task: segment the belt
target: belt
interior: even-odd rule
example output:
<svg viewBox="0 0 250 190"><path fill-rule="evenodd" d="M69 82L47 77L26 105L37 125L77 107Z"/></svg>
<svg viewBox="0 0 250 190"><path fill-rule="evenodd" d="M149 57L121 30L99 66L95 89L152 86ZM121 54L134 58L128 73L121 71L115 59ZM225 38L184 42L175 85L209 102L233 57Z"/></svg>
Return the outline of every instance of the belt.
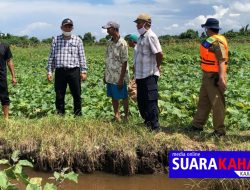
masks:
<svg viewBox="0 0 250 190"><path fill-rule="evenodd" d="M64 71L68 71L78 69L80 68L78 67L69 68L65 67L59 67L61 68L56 68L56 70Z"/></svg>
<svg viewBox="0 0 250 190"><path fill-rule="evenodd" d="M207 72L203 71L203 75L207 77L215 77L213 76L218 75L218 72Z"/></svg>

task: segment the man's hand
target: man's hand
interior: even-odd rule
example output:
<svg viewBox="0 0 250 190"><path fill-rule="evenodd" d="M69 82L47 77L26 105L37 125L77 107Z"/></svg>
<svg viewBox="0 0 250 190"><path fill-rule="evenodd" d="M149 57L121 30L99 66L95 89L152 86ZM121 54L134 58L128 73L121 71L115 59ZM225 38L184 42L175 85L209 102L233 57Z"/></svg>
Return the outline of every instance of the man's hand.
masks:
<svg viewBox="0 0 250 190"><path fill-rule="evenodd" d="M224 93L227 87L227 83L224 77L220 77L218 83L219 89L222 90L220 91Z"/></svg>
<svg viewBox="0 0 250 190"><path fill-rule="evenodd" d="M103 80L104 84L108 84L107 83L104 75Z"/></svg>
<svg viewBox="0 0 250 190"><path fill-rule="evenodd" d="M16 79L16 77L12 77L12 82L13 86L15 86L17 82Z"/></svg>
<svg viewBox="0 0 250 190"><path fill-rule="evenodd" d="M119 90L121 90L123 87L123 80L119 80L117 84Z"/></svg>
<svg viewBox="0 0 250 190"><path fill-rule="evenodd" d="M53 79L51 74L47 74L47 80L51 82L52 80Z"/></svg>
<svg viewBox="0 0 250 190"><path fill-rule="evenodd" d="M157 67L160 73L162 72L160 64L159 67L157 64Z"/></svg>
<svg viewBox="0 0 250 190"><path fill-rule="evenodd" d="M82 81L88 80L87 79L87 73L82 73L80 74L81 80Z"/></svg>

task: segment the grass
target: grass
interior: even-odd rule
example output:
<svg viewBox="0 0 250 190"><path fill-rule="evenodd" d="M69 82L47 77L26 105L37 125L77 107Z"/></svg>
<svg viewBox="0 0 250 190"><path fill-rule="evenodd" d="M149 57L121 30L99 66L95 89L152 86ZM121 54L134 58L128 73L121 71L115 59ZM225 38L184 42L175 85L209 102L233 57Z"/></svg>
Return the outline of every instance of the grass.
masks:
<svg viewBox="0 0 250 190"><path fill-rule="evenodd" d="M197 190L195 189L204 190L243 190L249 190L250 188L250 181L247 179L204 179L200 180L191 180L191 184L187 184L187 188L191 190Z"/></svg>
<svg viewBox="0 0 250 190"><path fill-rule="evenodd" d="M213 130L205 128L205 131L200 133L188 132L184 126L173 126L165 124L162 128L162 132L152 132L148 130L143 125L138 124L138 120L132 118L129 123L114 123L107 121L102 121L88 120L81 118L51 116L40 119L11 119L7 122L1 121L0 133L2 156L7 156L14 150L20 150L24 156L30 160L34 160L35 164L39 169L48 170L59 170L66 166L84 172L92 172L96 170L102 170L122 174L131 174L140 173L140 160L147 158L148 162L143 164L149 164L152 170L146 172L152 173L156 171L156 164L161 164L161 173L167 166L167 154L169 150L250 150L249 142L250 136L250 131L238 132L230 130L226 137L218 138L209 135ZM154 166L153 162L157 162Z"/></svg>

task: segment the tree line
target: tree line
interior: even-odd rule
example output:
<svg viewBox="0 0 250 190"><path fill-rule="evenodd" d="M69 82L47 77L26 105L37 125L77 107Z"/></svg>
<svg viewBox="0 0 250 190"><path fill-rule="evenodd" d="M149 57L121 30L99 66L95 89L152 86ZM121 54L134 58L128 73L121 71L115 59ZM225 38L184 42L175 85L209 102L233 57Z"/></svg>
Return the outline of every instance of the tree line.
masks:
<svg viewBox="0 0 250 190"><path fill-rule="evenodd" d="M17 36L7 33L8 34L2 33L0 31L0 41L1 43L5 43L10 45L23 46L21 47L29 46L33 46L43 44L49 44L52 42L53 38L49 38L41 40L40 41L37 37L21 36ZM199 32L192 29L188 29L188 30L178 35L165 35L159 36L160 41L164 43L165 42L177 41L188 40L199 40L203 38L206 36L204 32L203 31L200 35ZM230 39L234 39L245 40L249 39L250 35L249 23L247 25L243 27L238 31L230 30L222 34L226 37ZM101 39L97 41L95 36L93 36L91 32L88 32L83 35L79 35L79 36L85 44L104 44L111 38L108 35Z"/></svg>

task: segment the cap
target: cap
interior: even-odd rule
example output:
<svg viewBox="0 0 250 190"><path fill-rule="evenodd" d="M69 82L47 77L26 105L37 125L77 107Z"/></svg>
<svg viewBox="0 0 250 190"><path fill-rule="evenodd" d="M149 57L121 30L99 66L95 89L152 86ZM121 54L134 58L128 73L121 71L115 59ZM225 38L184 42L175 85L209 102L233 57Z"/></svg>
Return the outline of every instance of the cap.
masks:
<svg viewBox="0 0 250 190"><path fill-rule="evenodd" d="M109 21L105 26L102 26L103 29L105 29L113 27L114 28L119 29L120 25L119 27L119 23L118 25L117 23L113 21Z"/></svg>
<svg viewBox="0 0 250 190"><path fill-rule="evenodd" d="M67 25L72 25L73 27L73 21L71 19L67 18L62 21L62 26Z"/></svg>
<svg viewBox="0 0 250 190"><path fill-rule="evenodd" d="M219 21L217 19L213 18L208 18L205 24L202 24L201 27L204 28L202 27L206 28L221 29L219 26Z"/></svg>
<svg viewBox="0 0 250 190"><path fill-rule="evenodd" d="M133 42L137 42L138 38L137 35L133 34L130 34L126 36L126 40L127 39Z"/></svg>
<svg viewBox="0 0 250 190"><path fill-rule="evenodd" d="M141 13L134 22L136 22L136 23L141 20L141 21L145 21L151 23L151 16L149 14L145 13Z"/></svg>

